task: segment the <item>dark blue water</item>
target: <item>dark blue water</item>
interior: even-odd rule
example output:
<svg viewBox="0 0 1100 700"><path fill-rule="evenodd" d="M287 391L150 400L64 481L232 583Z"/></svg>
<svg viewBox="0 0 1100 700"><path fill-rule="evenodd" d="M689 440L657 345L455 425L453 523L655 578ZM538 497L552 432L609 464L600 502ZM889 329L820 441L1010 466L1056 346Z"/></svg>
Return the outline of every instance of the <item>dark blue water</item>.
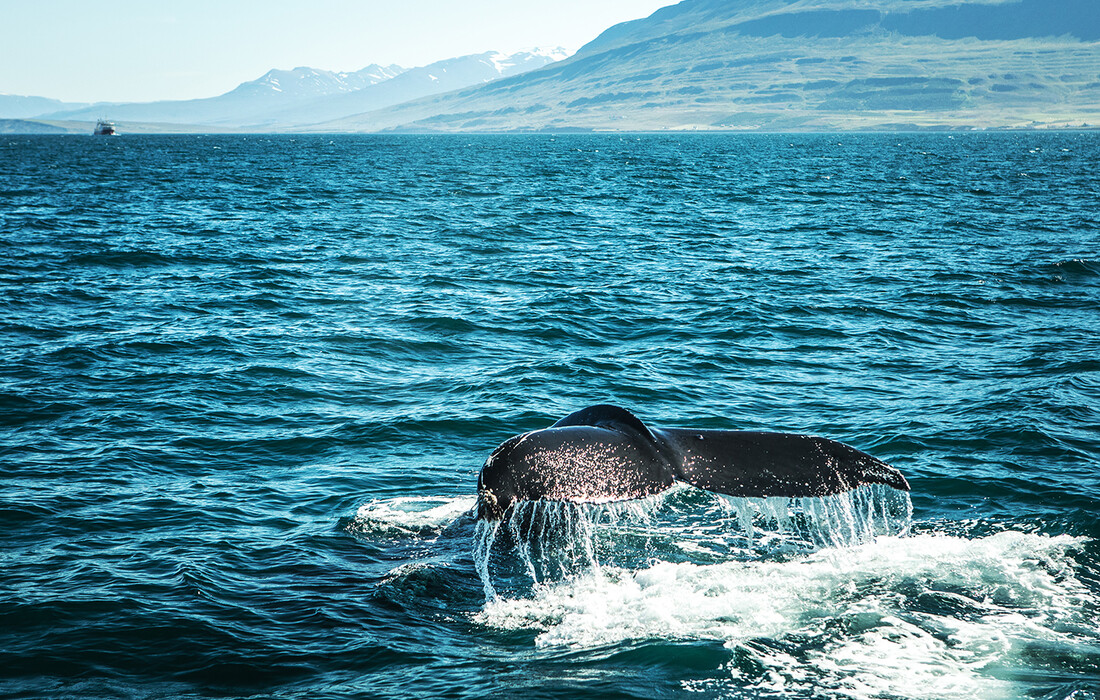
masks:
<svg viewBox="0 0 1100 700"><path fill-rule="evenodd" d="M1100 675L1100 135L1093 133L911 135L384 137L0 137L0 695L7 697L249 697L800 698L1098 698ZM778 534L746 542L736 512L683 490L648 506L647 515L589 532L599 564L533 585L503 549L493 556L502 596L488 603L474 560L473 498L479 465L503 439L603 401L621 404L652 425L803 431L845 441L896 465L912 483L912 521L902 534L851 545L785 549Z"/></svg>

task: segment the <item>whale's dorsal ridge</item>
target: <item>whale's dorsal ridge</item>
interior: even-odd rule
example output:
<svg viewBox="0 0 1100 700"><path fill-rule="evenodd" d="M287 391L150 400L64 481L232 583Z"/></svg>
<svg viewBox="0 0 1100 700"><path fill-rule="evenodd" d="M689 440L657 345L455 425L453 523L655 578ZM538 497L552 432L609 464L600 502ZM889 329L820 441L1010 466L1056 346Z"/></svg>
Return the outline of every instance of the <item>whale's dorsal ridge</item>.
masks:
<svg viewBox="0 0 1100 700"><path fill-rule="evenodd" d="M606 428L614 430L631 429L655 442L655 438L649 428L638 418L628 410L611 404L600 404L584 408L568 415L553 424L552 428L557 428L571 426L586 426Z"/></svg>

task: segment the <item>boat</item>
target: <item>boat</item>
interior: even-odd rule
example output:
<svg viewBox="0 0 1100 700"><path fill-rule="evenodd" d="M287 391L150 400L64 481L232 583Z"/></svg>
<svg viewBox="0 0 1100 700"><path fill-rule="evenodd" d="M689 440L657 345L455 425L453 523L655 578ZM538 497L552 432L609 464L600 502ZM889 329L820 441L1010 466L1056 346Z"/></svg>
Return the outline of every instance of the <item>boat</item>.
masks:
<svg viewBox="0 0 1100 700"><path fill-rule="evenodd" d="M113 122L101 119L97 121L95 129L93 133L98 136L113 136L118 134L118 133Z"/></svg>

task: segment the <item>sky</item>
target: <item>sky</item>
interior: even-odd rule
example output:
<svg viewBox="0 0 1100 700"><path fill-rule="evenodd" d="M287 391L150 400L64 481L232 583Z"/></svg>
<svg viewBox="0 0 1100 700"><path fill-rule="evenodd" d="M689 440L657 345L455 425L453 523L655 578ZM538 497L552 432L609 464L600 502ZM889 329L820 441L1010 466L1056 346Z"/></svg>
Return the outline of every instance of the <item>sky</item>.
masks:
<svg viewBox="0 0 1100 700"><path fill-rule="evenodd" d="M276 68L287 69L303 66L336 71L353 71L375 63L413 67L452 57L494 50L510 53L531 47L578 49L612 24L643 17L677 0L357 0L0 0L0 93L48 97L69 102L142 101L212 97Z"/></svg>

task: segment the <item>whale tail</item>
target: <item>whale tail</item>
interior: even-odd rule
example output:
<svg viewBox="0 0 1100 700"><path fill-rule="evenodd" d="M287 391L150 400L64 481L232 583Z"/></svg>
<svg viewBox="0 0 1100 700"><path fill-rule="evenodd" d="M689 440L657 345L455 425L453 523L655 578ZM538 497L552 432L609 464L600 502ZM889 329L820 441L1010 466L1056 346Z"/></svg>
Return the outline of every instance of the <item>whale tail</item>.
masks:
<svg viewBox="0 0 1100 700"><path fill-rule="evenodd" d="M514 502L543 500L582 503L600 503L640 498L661 492L678 481L721 494L745 497L819 497L843 493L864 485L883 484L908 492L909 486L903 474L886 463L845 444L825 438L784 433L718 430L650 429L630 412L616 406L598 405L570 414L550 427L514 437L502 444L487 460L479 476L478 518L499 520Z"/></svg>
<svg viewBox="0 0 1100 700"><path fill-rule="evenodd" d="M835 440L805 435L769 432L668 429L655 430L680 458L676 471L676 478L699 488L731 496L754 497L784 496L789 497L813 497L840 494L863 485L884 484L907 492L910 488L904 476L896 469L875 457Z"/></svg>

